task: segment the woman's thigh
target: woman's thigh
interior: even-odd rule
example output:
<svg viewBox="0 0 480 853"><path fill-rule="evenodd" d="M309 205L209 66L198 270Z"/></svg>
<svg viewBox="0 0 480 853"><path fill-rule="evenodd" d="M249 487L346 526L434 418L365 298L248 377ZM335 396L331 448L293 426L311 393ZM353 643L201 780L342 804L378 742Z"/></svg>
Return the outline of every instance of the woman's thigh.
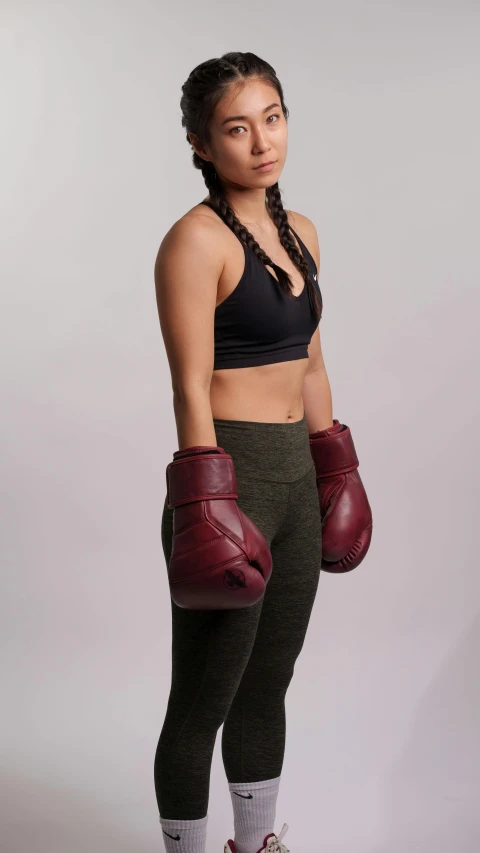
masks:
<svg viewBox="0 0 480 853"><path fill-rule="evenodd" d="M320 575L322 543L321 519L315 472L313 467L305 476L289 485L288 501L282 524L273 537L270 545L273 562L272 574L265 591L254 644L241 681L240 689L252 689L258 696L258 691L273 689L286 689L293 673L294 665L303 645L316 597Z"/></svg>

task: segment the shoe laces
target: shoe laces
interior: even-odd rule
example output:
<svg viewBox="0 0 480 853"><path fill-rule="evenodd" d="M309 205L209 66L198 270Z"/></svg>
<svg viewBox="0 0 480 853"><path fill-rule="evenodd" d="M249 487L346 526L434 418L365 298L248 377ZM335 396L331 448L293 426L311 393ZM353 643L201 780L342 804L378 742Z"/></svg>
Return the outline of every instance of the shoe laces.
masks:
<svg viewBox="0 0 480 853"><path fill-rule="evenodd" d="M285 822L278 836L274 836L269 839L267 845L265 849L262 853L290 853L290 850L280 841L288 830L288 826Z"/></svg>

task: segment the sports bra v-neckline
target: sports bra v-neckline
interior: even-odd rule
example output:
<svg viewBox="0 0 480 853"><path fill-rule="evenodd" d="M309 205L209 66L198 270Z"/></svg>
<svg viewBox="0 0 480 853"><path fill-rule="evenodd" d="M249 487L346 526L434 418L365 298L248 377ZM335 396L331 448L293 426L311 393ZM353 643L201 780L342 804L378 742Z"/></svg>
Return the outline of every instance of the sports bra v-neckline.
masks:
<svg viewBox="0 0 480 853"><path fill-rule="evenodd" d="M307 286L297 295L292 294L293 300L287 297L275 276L237 234L244 251L244 270L235 287L214 310L214 355L213 370L257 366L309 358L308 347L318 323L311 302ZM315 260L299 236L291 229L309 268L313 285L320 299L321 294L317 278L317 268ZM208 206L222 219L219 213L211 203L202 201Z"/></svg>
<svg viewBox="0 0 480 853"><path fill-rule="evenodd" d="M236 233L235 235L245 249L249 250L251 254L277 285L279 284L278 280L271 271L257 256L251 247L246 244ZM313 258L313 257L306 246L290 224L289 225L290 229L296 238L300 247L301 253L307 262L306 252ZM304 281L304 285L300 293L296 295L292 293L292 297L296 300L300 300L306 293L306 284ZM211 208L218 215L220 219L222 218L218 213L213 205L207 201L203 200L201 203ZM224 303L220 303L221 306Z"/></svg>

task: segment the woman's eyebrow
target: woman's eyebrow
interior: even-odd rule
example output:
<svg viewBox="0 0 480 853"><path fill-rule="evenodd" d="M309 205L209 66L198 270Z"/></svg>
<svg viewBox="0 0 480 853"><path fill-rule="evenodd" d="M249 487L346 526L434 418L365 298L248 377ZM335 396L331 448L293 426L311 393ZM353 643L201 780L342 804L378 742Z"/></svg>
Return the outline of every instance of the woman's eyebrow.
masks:
<svg viewBox="0 0 480 853"><path fill-rule="evenodd" d="M226 118L222 121L221 126L231 121L238 120L248 120L248 116L242 115L233 116ZM280 107L280 104L274 102L265 108L262 113L264 113L275 107Z"/></svg>

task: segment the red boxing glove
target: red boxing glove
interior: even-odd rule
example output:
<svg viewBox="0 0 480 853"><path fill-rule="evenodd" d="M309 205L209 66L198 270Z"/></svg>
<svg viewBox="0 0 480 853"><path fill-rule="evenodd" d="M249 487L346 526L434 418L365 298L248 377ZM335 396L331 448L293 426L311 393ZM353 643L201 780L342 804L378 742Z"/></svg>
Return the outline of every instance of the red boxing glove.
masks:
<svg viewBox="0 0 480 853"><path fill-rule="evenodd" d="M347 572L357 567L365 556L370 545L372 533L372 513L366 493L358 471L359 464L349 427L334 419L332 427L309 434L311 452L315 465L322 523L322 569L335 573Z"/></svg>
<svg viewBox="0 0 480 853"><path fill-rule="evenodd" d="M174 459L166 468L168 508L174 508L172 549L168 569L171 598L180 607L197 610L237 609L253 605L261 598L272 572L272 555L263 534L258 527L237 505L238 491L233 458L221 447L193 446L173 453Z"/></svg>

